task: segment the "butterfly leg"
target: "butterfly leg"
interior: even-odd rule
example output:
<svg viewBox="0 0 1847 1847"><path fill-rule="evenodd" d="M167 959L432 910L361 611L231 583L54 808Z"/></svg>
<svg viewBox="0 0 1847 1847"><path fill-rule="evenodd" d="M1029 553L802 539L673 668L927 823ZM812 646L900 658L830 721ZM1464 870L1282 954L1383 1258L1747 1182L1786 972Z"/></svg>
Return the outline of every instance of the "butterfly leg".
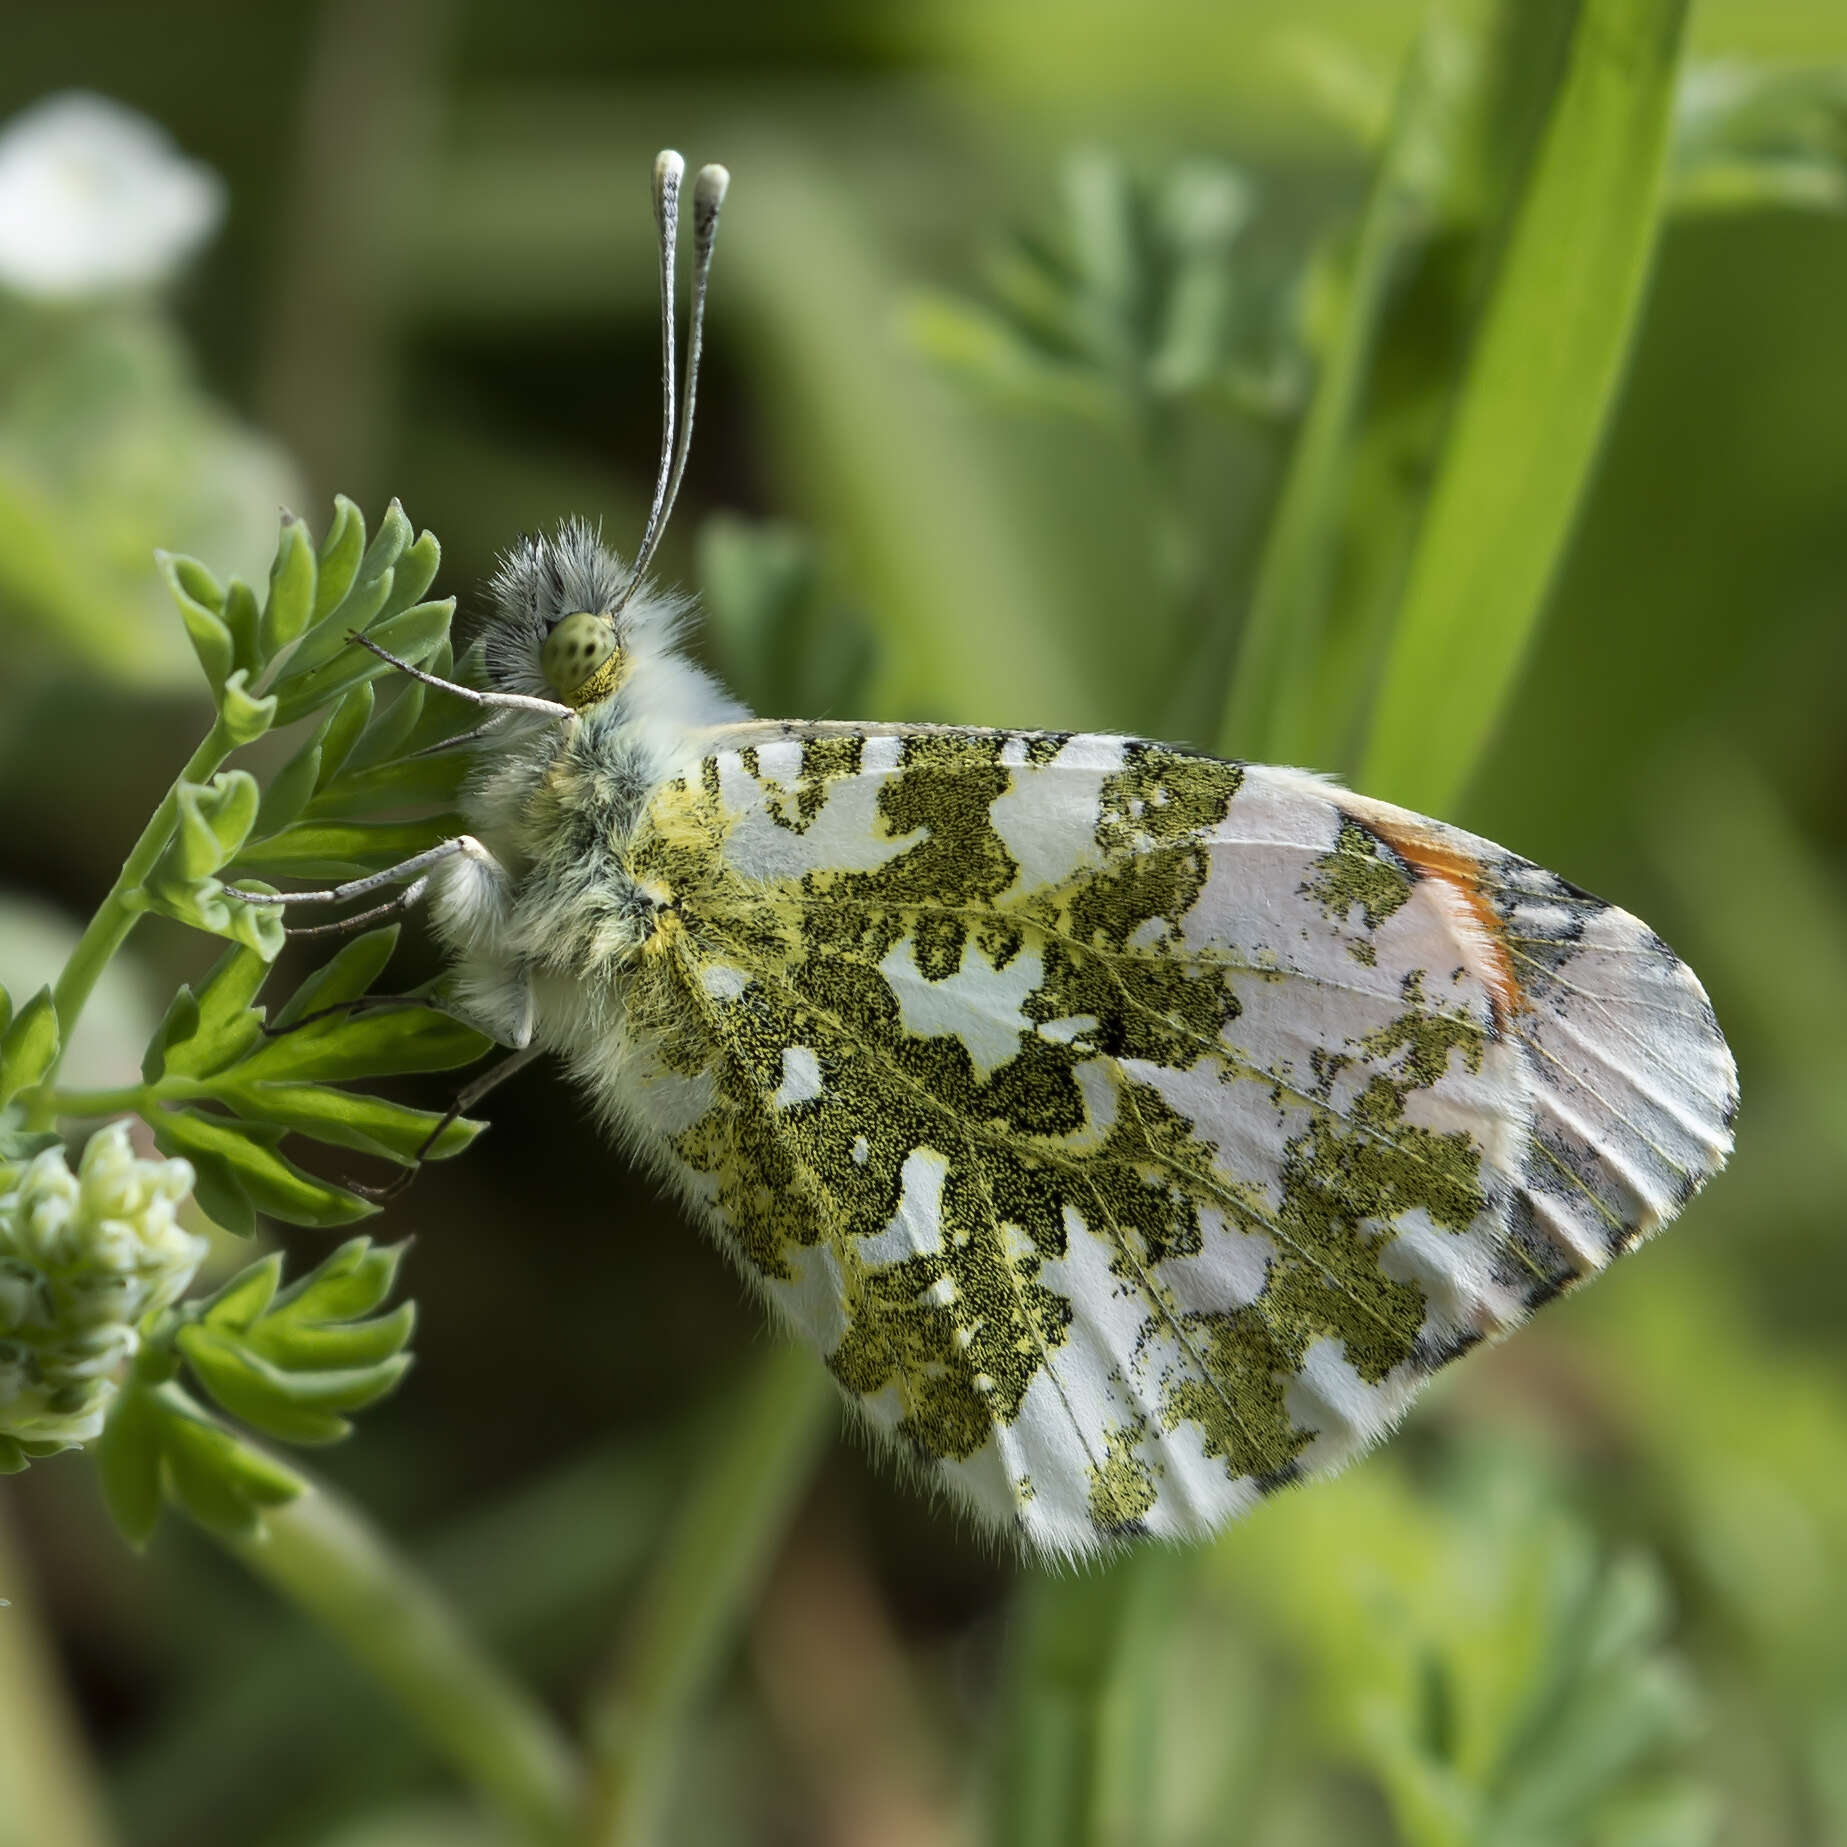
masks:
<svg viewBox="0 0 1847 1847"><path fill-rule="evenodd" d="M418 886L427 886L427 878L416 877L461 855L492 859L484 846L470 835L458 835L380 872L319 890L276 893L253 892L234 887L235 895L249 905L278 906L347 902L407 879L415 880Z"/></svg>
<svg viewBox="0 0 1847 1847"><path fill-rule="evenodd" d="M401 893L384 903L326 924L286 927L285 934L290 937L309 937L346 934L375 921L408 913L427 893L430 881L429 874L419 877Z"/></svg>
<svg viewBox="0 0 1847 1847"><path fill-rule="evenodd" d="M391 1181L378 1186L349 1182L350 1189L375 1202L383 1202L406 1190L414 1180L421 1166L452 1125L493 1090L531 1063L540 1055L541 1046L529 1043L494 1065L461 1090L412 1158L412 1164Z"/></svg>
<svg viewBox="0 0 1847 1847"><path fill-rule="evenodd" d="M432 880L446 869L463 868L464 877L448 880L451 894L467 892L476 905L486 899L491 910L504 895L507 882L504 870L489 851L471 835L459 835L380 872L320 890L278 893L237 891L250 904L280 906L345 902L364 896L405 878L411 881L404 890L382 904L327 924L290 927L286 933L294 937L342 934L378 920L404 914L430 894Z"/></svg>
<svg viewBox="0 0 1847 1847"><path fill-rule="evenodd" d="M503 714L497 710L484 722L468 731L445 738L407 754L403 761L413 761L441 754L479 742L495 734L501 725Z"/></svg>

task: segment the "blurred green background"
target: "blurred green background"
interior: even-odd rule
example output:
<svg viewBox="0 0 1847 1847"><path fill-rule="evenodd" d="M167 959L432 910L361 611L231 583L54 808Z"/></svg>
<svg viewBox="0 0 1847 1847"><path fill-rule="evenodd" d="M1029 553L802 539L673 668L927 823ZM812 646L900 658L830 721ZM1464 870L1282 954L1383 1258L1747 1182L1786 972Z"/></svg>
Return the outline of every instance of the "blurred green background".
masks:
<svg viewBox="0 0 1847 1847"><path fill-rule="evenodd" d="M47 977L198 732L207 704L148 559L158 543L249 574L265 568L280 498L323 527L336 488L375 511L392 494L440 538L465 623L496 553L521 531L581 511L631 546L652 480L659 408L648 162L662 144L732 167L696 447L662 569L714 601L713 658L749 692L835 715L1125 729L1251 752L1219 722L1274 503L1352 273L1354 230L1420 6L1397 2L606 7L582 0L14 5L1 12L0 118L75 86L142 110L225 181L223 229L169 285L56 304L0 290L0 968L16 995ZM1045 1586L839 1438L789 1488L790 1510L676 1737L665 1833L674 1842L944 1843L1078 1838L1035 1781L1067 1739L1092 1839L1125 1842L1847 1843L1847 720L1847 13L1833 0L1707 0L1694 10L1665 228L1628 372L1565 564L1504 717L1450 815L1649 918L1700 970L1739 1056L1745 1098L1734 1165L1659 1246L1438 1383L1397 1442L1341 1479L1271 1504L1206 1554ZM622 1656L703 1445L761 1362L759 1319L721 1259L602 1144L576 1095L542 1071L497 1096L479 1146L425 1176L380 1229L414 1233L419 1367L326 1464L564 1712ZM359 1672L178 1521L138 1558L108 1528L89 1471L66 1457L0 1486L0 1732L70 1760L97 1805L68 1838L148 1847L497 1841ZM1353 458L1342 597L1395 580L1392 510L1420 493L1468 329L1475 202L1453 167L1431 181L1396 262ZM1140 200L1136 301L1074 343L1042 291L1099 196ZM150 929L96 1017L86 1076L131 1068L171 985L210 960L197 938ZM1134 305L1191 291L1203 333L1153 351ZM1376 667L1363 648L1327 667L1325 716ZM1530 0L1531 59L1574 9ZM1516 85L1479 135L1518 144ZM1351 769L1346 731L1330 720L1318 766ZM808 635L812 669L761 640Z"/></svg>

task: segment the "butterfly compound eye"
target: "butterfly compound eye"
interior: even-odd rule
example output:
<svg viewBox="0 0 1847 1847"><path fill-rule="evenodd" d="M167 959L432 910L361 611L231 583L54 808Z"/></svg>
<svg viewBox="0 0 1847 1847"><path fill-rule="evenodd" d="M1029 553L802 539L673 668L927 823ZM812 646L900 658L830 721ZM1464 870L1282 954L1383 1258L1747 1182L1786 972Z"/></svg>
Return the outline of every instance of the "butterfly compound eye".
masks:
<svg viewBox="0 0 1847 1847"><path fill-rule="evenodd" d="M541 653L541 665L546 681L562 700L580 709L615 691L619 680L620 654L612 626L606 618L587 612L577 612L558 621L545 641Z"/></svg>

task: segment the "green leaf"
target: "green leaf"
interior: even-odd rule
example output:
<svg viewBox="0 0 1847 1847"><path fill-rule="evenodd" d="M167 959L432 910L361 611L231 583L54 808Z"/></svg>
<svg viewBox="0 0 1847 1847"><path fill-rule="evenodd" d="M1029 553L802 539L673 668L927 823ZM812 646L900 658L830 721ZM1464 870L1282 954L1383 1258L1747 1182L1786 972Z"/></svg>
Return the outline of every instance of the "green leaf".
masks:
<svg viewBox="0 0 1847 1847"><path fill-rule="evenodd" d="M261 613L253 589L239 578L233 577L226 588L223 617L233 640L234 666L245 673L247 686L249 677L257 674L265 658L261 632Z"/></svg>
<svg viewBox="0 0 1847 1847"><path fill-rule="evenodd" d="M199 1005L189 985L181 984L145 1050L141 1066L143 1081L149 1084L157 1083L166 1072L168 1053L191 1039L197 1031L199 1023Z"/></svg>
<svg viewBox="0 0 1847 1847"><path fill-rule="evenodd" d="M389 568L378 579L361 579L331 618L308 633L287 660L277 680L278 688L290 688L336 657L348 646L349 631L365 632L390 599L394 580Z"/></svg>
<svg viewBox="0 0 1847 1847"><path fill-rule="evenodd" d="M713 635L731 683L762 710L782 709L775 681L784 669L781 643L796 614L817 592L818 564L814 543L798 529L778 522L754 522L720 514L706 518L699 530L697 544L698 573Z"/></svg>
<svg viewBox="0 0 1847 1847"><path fill-rule="evenodd" d="M1233 268L1234 247L1254 211L1255 189L1243 173L1225 164L1197 160L1181 164L1169 175L1155 211L1162 241L1169 251L1171 267L1158 341L1146 362L1149 379L1159 393L1171 396L1202 389L1231 361L1230 345L1240 293Z"/></svg>
<svg viewBox="0 0 1847 1847"><path fill-rule="evenodd" d="M477 1061L491 1045L482 1034L443 1013L423 1007L406 1006L365 1011L319 1019L265 1043L238 1067L238 1080L327 1082L453 1069Z"/></svg>
<svg viewBox="0 0 1847 1847"><path fill-rule="evenodd" d="M305 524L291 513L285 513L275 559L271 568L268 597L262 615L262 638L266 656L272 656L297 639L308 628L316 603L316 559Z"/></svg>
<svg viewBox="0 0 1847 1847"><path fill-rule="evenodd" d="M163 1152L188 1158L209 1157L229 1170L239 1190L255 1208L287 1222L323 1228L341 1226L371 1215L378 1208L348 1191L310 1175L279 1154L274 1145L283 1132L189 1109L167 1109L156 1112L155 1137Z"/></svg>
<svg viewBox="0 0 1847 1847"><path fill-rule="evenodd" d="M155 563L168 583L196 655L215 695L221 691L234 665L235 652L232 633L220 616L222 593L211 603L194 594L209 585L216 588L204 567L193 560L157 550Z"/></svg>
<svg viewBox="0 0 1847 1847"><path fill-rule="evenodd" d="M1579 10L1565 75L1530 173L1474 350L1426 513L1385 665L1362 781L1383 796L1437 813L1449 807L1501 713L1550 589L1617 393L1654 253L1687 0L1608 0Z"/></svg>
<svg viewBox="0 0 1847 1847"><path fill-rule="evenodd" d="M451 693L427 687L423 715L415 732L407 741L407 748L414 751L459 738L478 728L482 721L481 708ZM458 661L450 660L452 636L431 658L428 670L459 685L480 688L487 685L484 646L477 638Z"/></svg>
<svg viewBox="0 0 1847 1847"><path fill-rule="evenodd" d="M370 931L347 942L325 965L308 975L276 1015L275 1025L278 1030L291 1026L306 1013L334 1007L365 994L390 961L400 935L399 926L392 924Z"/></svg>
<svg viewBox="0 0 1847 1847"><path fill-rule="evenodd" d="M284 944L286 933L281 907L252 905L213 876L193 881L150 879L149 885L135 898L139 908L151 909L192 927L251 947L266 961L274 959Z"/></svg>
<svg viewBox="0 0 1847 1847"><path fill-rule="evenodd" d="M402 553L393 567L391 592L381 611L380 622L405 611L418 603L433 582L440 564L440 547L433 534L425 531Z"/></svg>
<svg viewBox="0 0 1847 1847"><path fill-rule="evenodd" d="M464 1150L486 1124L458 1117L426 1155L419 1152L442 1118L439 1114L402 1105L366 1094L317 1085L270 1084L247 1086L227 1083L215 1094L240 1115L313 1136L317 1140L408 1165L420 1158L446 1159Z"/></svg>
<svg viewBox="0 0 1847 1847"><path fill-rule="evenodd" d="M25 1127L22 1109L16 1106L0 1107L0 1193L10 1188L17 1169L30 1161L47 1148L61 1145L62 1136L54 1129L38 1130Z"/></svg>
<svg viewBox="0 0 1847 1847"><path fill-rule="evenodd" d="M192 1035L170 1047L165 1064L171 1073L195 1078L209 1076L231 1064L261 1038L261 1015L251 1010L251 1004L266 977L269 963L260 953L245 945L229 950L213 967L200 990L197 1025Z"/></svg>
<svg viewBox="0 0 1847 1847"><path fill-rule="evenodd" d="M432 746L457 742L482 726L480 708L451 693L440 693L430 686L429 697L423 704L423 718L408 740L408 751L432 750ZM486 668L482 663L482 651L477 642L443 677L465 687L486 686ZM465 763L467 759L463 753L443 758L448 763Z"/></svg>
<svg viewBox="0 0 1847 1847"><path fill-rule="evenodd" d="M250 1331L250 1346L281 1365L298 1369L361 1369L381 1363L400 1353L414 1331L417 1319L415 1305L408 1302L385 1314L337 1322L314 1322L278 1316L263 1321Z"/></svg>
<svg viewBox="0 0 1847 1847"><path fill-rule="evenodd" d="M178 1388L171 1385L159 1389L165 1413L160 1428L164 1482L170 1497L207 1530L245 1537L257 1531L263 1511L295 1500L305 1485L297 1474L240 1441L197 1409Z"/></svg>
<svg viewBox="0 0 1847 1847"><path fill-rule="evenodd" d="M376 717L350 758L348 768L355 771L388 762L400 755L420 721L425 691L420 683L412 681L404 685L387 707ZM446 650L446 637L443 646L433 651L428 665L430 670L440 674L440 657Z"/></svg>
<svg viewBox="0 0 1847 1847"><path fill-rule="evenodd" d="M50 987L41 988L11 1020L0 1038L0 1107L41 1081L56 1059L60 1040L58 1019Z"/></svg>
<svg viewBox="0 0 1847 1847"><path fill-rule="evenodd" d="M1093 352L1106 368L1128 361L1124 329L1140 291L1142 269L1135 218L1136 202L1130 177L1119 155L1092 146L1077 150L1066 159L1061 176L1071 257L1085 298L1087 330Z"/></svg>
<svg viewBox="0 0 1847 1847"><path fill-rule="evenodd" d="M301 815L314 793L320 773L320 749L318 743L311 740L277 774L266 788L252 834L256 840L266 840L281 832Z"/></svg>
<svg viewBox="0 0 1847 1847"><path fill-rule="evenodd" d="M328 782L307 807L304 819L319 821L391 808L439 804L448 806L458 798L471 766L467 753L459 750L449 753L394 760L351 771Z"/></svg>
<svg viewBox="0 0 1847 1847"><path fill-rule="evenodd" d="M351 1239L295 1284L276 1293L277 1263L254 1265L205 1306L204 1312L178 1332L177 1344L201 1384L225 1410L269 1434L294 1443L327 1443L348 1434L346 1415L376 1401L398 1383L411 1362L403 1350L415 1325L415 1308L407 1302L388 1314L373 1315L393 1286L405 1246L377 1248L366 1238Z"/></svg>
<svg viewBox="0 0 1847 1847"><path fill-rule="evenodd" d="M1676 215L1780 208L1837 213L1847 208L1847 71L1840 67L1760 66L1731 61L1694 67L1681 87L1670 173L1670 207Z"/></svg>
<svg viewBox="0 0 1847 1847"><path fill-rule="evenodd" d="M366 553L358 573L359 582L365 583L381 577L386 570L394 568L397 560L412 540L414 530L398 499L394 497L389 504L378 531Z"/></svg>
<svg viewBox="0 0 1847 1847"><path fill-rule="evenodd" d="M183 594L211 613L223 614L227 594L209 569L196 559L181 554L165 554L161 568L171 584L176 583ZM163 555L156 553L157 561L162 559Z"/></svg>
<svg viewBox="0 0 1847 1847"><path fill-rule="evenodd" d="M1037 356L1094 372L1092 310L1084 298L1080 281L1068 259L1039 236L1019 235L984 264L985 277L1016 338Z"/></svg>
<svg viewBox="0 0 1847 1847"><path fill-rule="evenodd" d="M1451 1447L1446 1475L1413 1493L1402 1468L1377 1465L1293 1500L1275 1524L1248 1523L1205 1560L1222 1593L1241 1600L1307 1675L1331 1743L1375 1774L1404 1843L1479 1843L1507 1847L1603 1841L1602 1819L1658 1785L1689 1738L1695 1703L1686 1671L1666 1646L1671 1619L1662 1575L1637 1555L1603 1558L1594 1532L1572 1511L1535 1453L1520 1453L1504 1432Z"/></svg>
<svg viewBox="0 0 1847 1847"><path fill-rule="evenodd" d="M819 551L807 534L777 522L754 522L718 515L702 524L697 542L700 579L721 664L728 680L755 709L836 713L855 704L874 664L875 644L871 629L857 614L825 603ZM467 760L457 759L462 774Z"/></svg>
<svg viewBox="0 0 1847 1847"><path fill-rule="evenodd" d="M172 1356L145 1348L112 1404L102 1435L93 1447L109 1512L124 1537L139 1548L153 1535L163 1500L172 1501L211 1530L239 1535L253 1533L264 1511L294 1499L306 1485L292 1470L243 1442L212 1418L172 1376Z"/></svg>
<svg viewBox="0 0 1847 1847"><path fill-rule="evenodd" d="M198 1356L210 1351L222 1377L231 1376L223 1361L235 1361L238 1382L232 1390L322 1418L366 1408L393 1390L413 1362L400 1348L416 1324L414 1306L406 1303L397 1311L356 1328L296 1329L307 1336L323 1331L336 1342L351 1332L372 1348L388 1348L374 1362L356 1365L288 1364L266 1357L260 1347L272 1325L282 1330L266 1340L271 1349L303 1356L316 1351L308 1340L291 1344L284 1316L265 1317L250 1332L248 1344L199 1326L183 1330L179 1340L187 1358L198 1370ZM348 1433L343 1422L335 1431L306 1440L323 1442ZM263 1427L260 1421L221 1398L227 1409Z"/></svg>
<svg viewBox="0 0 1847 1847"><path fill-rule="evenodd" d="M319 625L340 606L354 584L365 546L365 521L359 508L344 495L335 495L335 515L319 553L312 625Z"/></svg>
<svg viewBox="0 0 1847 1847"><path fill-rule="evenodd" d="M218 772L208 784L180 782L176 787L178 814L176 831L149 883L189 884L213 873L233 858L249 833L260 807L260 794L254 777L242 769Z"/></svg>
<svg viewBox="0 0 1847 1847"><path fill-rule="evenodd" d="M288 1310L288 1319L299 1324L352 1321L369 1314L389 1296L409 1247L407 1242L386 1246L374 1244L370 1238L362 1235L348 1239L311 1271L288 1286L277 1298L276 1311Z"/></svg>
<svg viewBox="0 0 1847 1847"><path fill-rule="evenodd" d="M91 1447L108 1511L118 1530L129 1543L139 1548L153 1535L161 1508L161 1406L150 1390L131 1375L111 1404L101 1436Z"/></svg>
<svg viewBox="0 0 1847 1847"><path fill-rule="evenodd" d="M367 683L354 688L334 708L321 744L320 787L324 786L336 776L370 722L375 707L376 693L372 684Z"/></svg>
<svg viewBox="0 0 1847 1847"><path fill-rule="evenodd" d="M177 1341L199 1383L225 1411L256 1429L293 1445L320 1445L335 1442L350 1434L351 1424L340 1412L362 1409L392 1390L412 1364L408 1355L399 1354L371 1366L293 1373L242 1347L237 1340L196 1324L182 1329Z"/></svg>
<svg viewBox="0 0 1847 1847"><path fill-rule="evenodd" d="M196 1306L201 1320L214 1327L231 1331L242 1331L269 1307L280 1285L284 1267L283 1253L273 1252L238 1272L209 1297Z"/></svg>
<svg viewBox="0 0 1847 1847"><path fill-rule="evenodd" d="M278 686L278 722L290 723L328 703L353 686L395 669L371 652L354 644L346 647L329 662L298 678L285 676ZM446 636L455 606L451 598L419 605L377 622L365 631L369 639L411 664L420 664Z"/></svg>
<svg viewBox="0 0 1847 1847"><path fill-rule="evenodd" d="M226 1232L239 1237L254 1237L258 1227L256 1208L241 1182L235 1165L221 1153L197 1145L185 1153L194 1170L194 1197L207 1216ZM161 1122L155 1122L156 1145L169 1152L160 1141Z"/></svg>
<svg viewBox="0 0 1847 1847"><path fill-rule="evenodd" d="M277 720L277 700L273 694L258 698L249 692L247 671L241 667L230 675L221 692L220 719L233 744L242 747L264 735Z"/></svg>
<svg viewBox="0 0 1847 1847"><path fill-rule="evenodd" d="M372 543L357 564L350 589L338 604L331 606L288 661L279 684L289 687L340 655L349 630L367 631L376 620L403 611L418 600L433 574L433 564L426 576L427 550L407 559L413 528L394 499Z"/></svg>

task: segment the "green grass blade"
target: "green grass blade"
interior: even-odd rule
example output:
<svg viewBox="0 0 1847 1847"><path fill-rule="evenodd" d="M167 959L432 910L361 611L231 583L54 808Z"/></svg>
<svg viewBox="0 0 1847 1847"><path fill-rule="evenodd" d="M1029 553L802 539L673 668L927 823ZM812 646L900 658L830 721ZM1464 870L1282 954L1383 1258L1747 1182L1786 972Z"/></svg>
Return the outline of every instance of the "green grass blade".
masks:
<svg viewBox="0 0 1847 1847"><path fill-rule="evenodd" d="M1439 6L1417 41L1399 86L1390 131L1360 225L1345 307L1295 444L1260 563L1217 746L1225 755L1292 762L1307 716L1300 708L1311 687L1334 559L1351 443L1396 258L1422 220L1427 160L1425 124L1443 56L1453 43L1456 28Z"/></svg>
<svg viewBox="0 0 1847 1847"><path fill-rule="evenodd" d="M1565 547L1621 379L1655 247L1687 0L1584 0L1569 61L1481 329L1420 537L1385 669L1361 781L1374 793L1434 812L1451 807L1505 705Z"/></svg>

